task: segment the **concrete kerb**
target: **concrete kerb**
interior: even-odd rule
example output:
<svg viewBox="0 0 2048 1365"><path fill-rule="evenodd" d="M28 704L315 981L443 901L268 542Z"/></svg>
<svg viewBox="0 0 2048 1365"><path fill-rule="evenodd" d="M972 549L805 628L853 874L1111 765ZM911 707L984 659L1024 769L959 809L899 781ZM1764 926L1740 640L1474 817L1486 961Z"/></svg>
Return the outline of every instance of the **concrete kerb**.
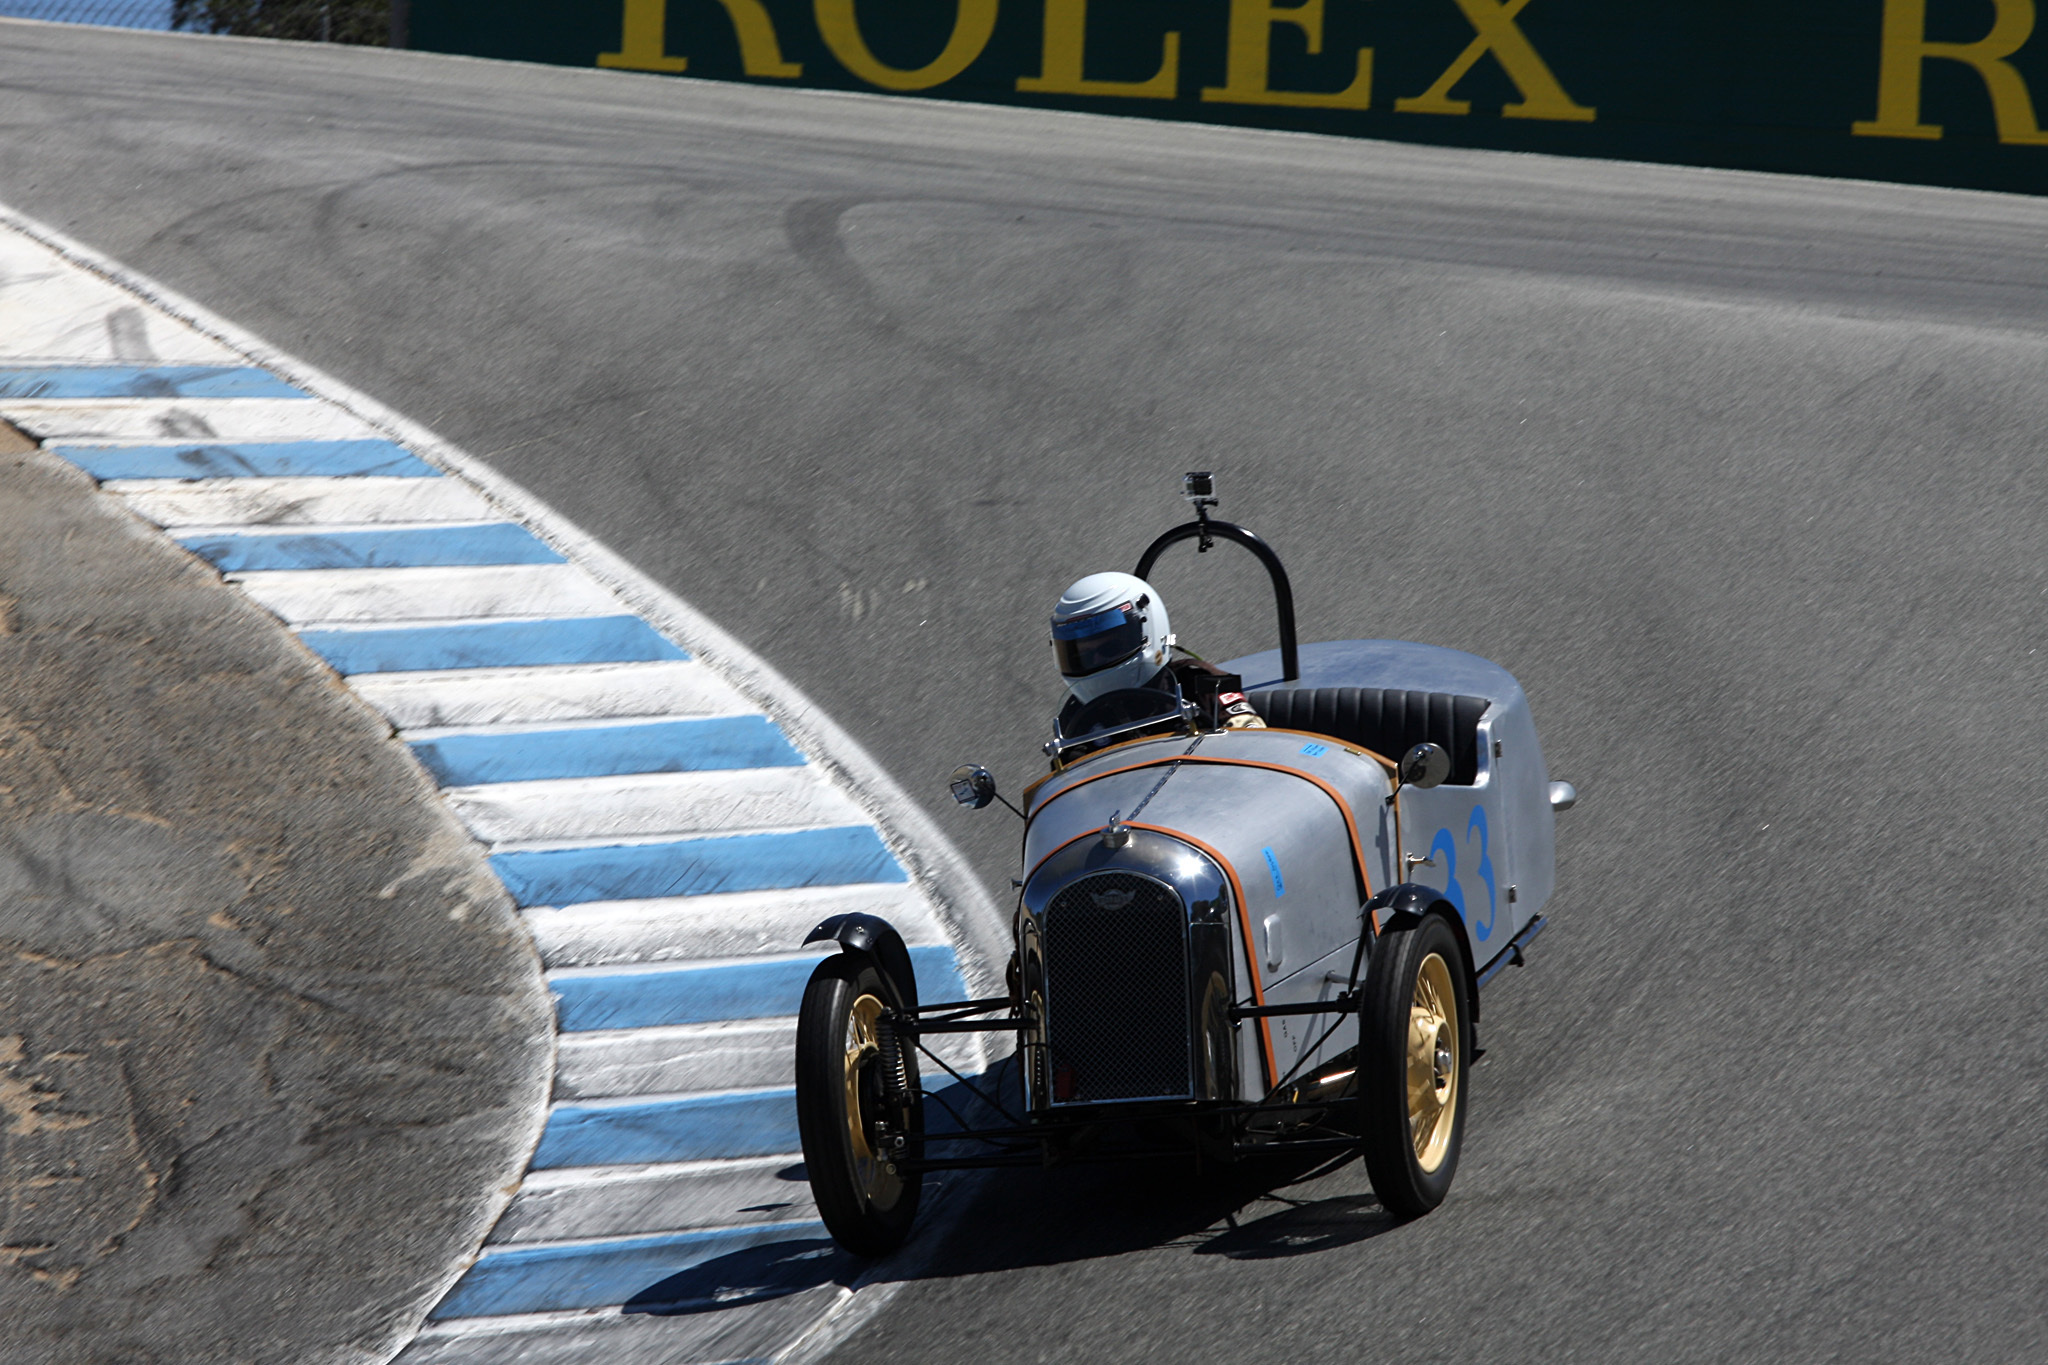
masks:
<svg viewBox="0 0 2048 1365"><path fill-rule="evenodd" d="M861 746L775 670L681 599L664 589L538 499L462 449L345 384L268 346L175 292L136 274L33 218L0 205L0 222L82 272L140 299L162 314L286 381L461 479L633 612L722 677L731 695L759 707L871 824L870 829L919 894L928 922L953 941L946 960L961 973L954 985L980 995L1000 990L999 964L1007 950L999 913L950 843ZM935 1248L927 1235L885 1279L877 1271L847 1282L821 1314L793 1338L761 1343L775 1359L815 1360L893 1299L900 1280ZM525 1136L526 1168L546 1138L555 1107L542 1104ZM522 1187L518 1180L497 1190L483 1228L496 1227ZM457 1298L477 1259L471 1255L449 1268L439 1289ZM431 1318L453 1311L458 1320L477 1311L474 1292L452 1311L446 1298ZM973 1055L986 1058L981 1039L976 1038ZM473 827L472 834L491 848L490 839ZM273 606L291 624L300 618ZM487 1335L499 1330L478 1322Z"/></svg>
<svg viewBox="0 0 2048 1365"><path fill-rule="evenodd" d="M684 643L786 727L794 743L843 785L876 822L885 842L930 896L951 930L970 951L961 962L963 973L976 993L999 991L1008 948L1002 913L949 840L905 791L844 728L811 703L788 679L702 613L485 461L333 376L286 355L189 298L126 268L59 230L0 202L0 222L40 242L64 258L149 302L473 482L537 535L585 567L656 626Z"/></svg>

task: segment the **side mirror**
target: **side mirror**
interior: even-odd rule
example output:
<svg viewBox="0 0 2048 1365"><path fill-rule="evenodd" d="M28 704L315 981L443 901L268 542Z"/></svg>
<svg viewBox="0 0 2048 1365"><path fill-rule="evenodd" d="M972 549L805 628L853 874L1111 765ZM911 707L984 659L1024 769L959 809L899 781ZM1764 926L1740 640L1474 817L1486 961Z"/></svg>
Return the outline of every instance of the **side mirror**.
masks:
<svg viewBox="0 0 2048 1365"><path fill-rule="evenodd" d="M997 796L996 780L988 768L977 764L959 766L950 777L950 791L956 802L972 809L980 809L991 803Z"/></svg>
<svg viewBox="0 0 2048 1365"><path fill-rule="evenodd" d="M1577 798L1576 788L1572 783L1564 781L1551 781L1548 787L1548 800L1553 811L1567 811L1575 805Z"/></svg>
<svg viewBox="0 0 2048 1365"><path fill-rule="evenodd" d="M1399 763L1399 774L1403 785L1421 788L1432 788L1440 784L1450 775L1451 761L1447 752L1439 746L1427 742L1416 745L1408 751Z"/></svg>

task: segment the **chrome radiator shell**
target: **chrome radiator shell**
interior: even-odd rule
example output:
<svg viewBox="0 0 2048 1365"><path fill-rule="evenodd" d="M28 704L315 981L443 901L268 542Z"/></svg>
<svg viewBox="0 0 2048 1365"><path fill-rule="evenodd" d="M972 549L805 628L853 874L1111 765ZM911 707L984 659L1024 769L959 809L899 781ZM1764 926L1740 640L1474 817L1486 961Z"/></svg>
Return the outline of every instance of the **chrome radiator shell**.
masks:
<svg viewBox="0 0 2048 1365"><path fill-rule="evenodd" d="M1237 975L1226 877L1212 861L1183 842L1155 832L1136 830L1127 844L1111 850L1095 838L1077 842L1045 861L1024 889L1017 925L1022 985L1032 1027L1025 1032L1025 1076L1029 1105L1035 1110L1133 1102L1238 1098L1236 1033L1228 1018Z"/></svg>

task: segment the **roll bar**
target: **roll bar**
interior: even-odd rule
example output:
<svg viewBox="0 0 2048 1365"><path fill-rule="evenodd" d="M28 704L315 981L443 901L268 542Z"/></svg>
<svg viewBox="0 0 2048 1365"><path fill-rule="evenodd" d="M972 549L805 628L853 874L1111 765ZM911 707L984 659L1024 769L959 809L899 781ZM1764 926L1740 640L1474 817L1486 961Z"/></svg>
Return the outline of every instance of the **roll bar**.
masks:
<svg viewBox="0 0 2048 1365"><path fill-rule="evenodd" d="M1142 555L1134 572L1137 577L1147 579L1163 551L1181 540L1198 539L1198 553L1206 553L1218 537L1244 546L1260 560L1269 574L1275 596L1283 681L1293 681L1300 677L1293 596L1287 572L1274 550L1254 532L1231 522L1210 520L1206 503L1196 501L1197 520L1174 527L1156 538Z"/></svg>

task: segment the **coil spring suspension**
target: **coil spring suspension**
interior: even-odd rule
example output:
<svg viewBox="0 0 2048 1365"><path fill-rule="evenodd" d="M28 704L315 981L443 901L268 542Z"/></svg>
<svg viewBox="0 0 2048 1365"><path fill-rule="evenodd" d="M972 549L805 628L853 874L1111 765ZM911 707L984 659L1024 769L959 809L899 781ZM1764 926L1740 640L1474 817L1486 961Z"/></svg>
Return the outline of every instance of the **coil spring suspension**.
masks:
<svg viewBox="0 0 2048 1365"><path fill-rule="evenodd" d="M877 1023L879 1063L885 1101L893 1109L905 1103L908 1091L907 1078L899 1035L893 1023L885 1017Z"/></svg>

